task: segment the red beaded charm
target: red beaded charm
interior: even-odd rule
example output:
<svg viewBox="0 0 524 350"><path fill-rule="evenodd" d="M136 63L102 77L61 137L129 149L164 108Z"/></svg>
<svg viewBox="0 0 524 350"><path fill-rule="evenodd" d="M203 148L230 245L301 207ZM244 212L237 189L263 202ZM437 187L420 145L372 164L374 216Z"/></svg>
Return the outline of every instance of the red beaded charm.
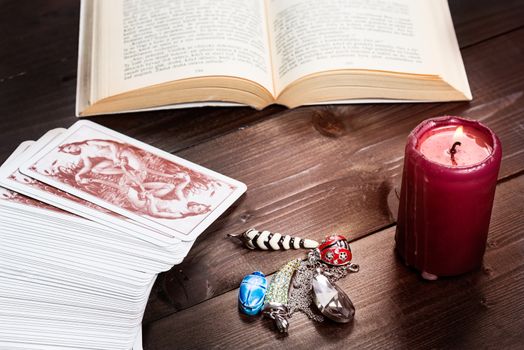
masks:
<svg viewBox="0 0 524 350"><path fill-rule="evenodd" d="M344 236L338 235L333 236L329 236L320 244L318 248L320 255L320 259L327 264L336 266L340 266L345 265L351 262L352 256L349 244Z"/></svg>

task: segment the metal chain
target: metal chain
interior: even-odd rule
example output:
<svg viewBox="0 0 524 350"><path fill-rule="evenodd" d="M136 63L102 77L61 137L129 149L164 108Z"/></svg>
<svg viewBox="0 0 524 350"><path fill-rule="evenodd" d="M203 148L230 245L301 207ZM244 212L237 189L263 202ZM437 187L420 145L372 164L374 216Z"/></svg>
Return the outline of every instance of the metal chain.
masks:
<svg viewBox="0 0 524 350"><path fill-rule="evenodd" d="M310 307L312 300L312 281L314 273L314 269L308 261L303 261L297 270L292 284L288 303L290 317L295 311L300 310L310 318L318 322L324 322L324 316L315 314Z"/></svg>
<svg viewBox="0 0 524 350"><path fill-rule="evenodd" d="M350 272L357 272L360 266L356 264L351 264L343 266L329 266L321 261L317 250L313 250L308 253L307 260L302 261L295 274L290 290L288 303L289 313L290 317L297 310L301 311L311 319L318 322L323 322L325 318L321 315L315 314L311 308L312 300L312 282L316 268L321 268L323 274L333 283L344 277Z"/></svg>

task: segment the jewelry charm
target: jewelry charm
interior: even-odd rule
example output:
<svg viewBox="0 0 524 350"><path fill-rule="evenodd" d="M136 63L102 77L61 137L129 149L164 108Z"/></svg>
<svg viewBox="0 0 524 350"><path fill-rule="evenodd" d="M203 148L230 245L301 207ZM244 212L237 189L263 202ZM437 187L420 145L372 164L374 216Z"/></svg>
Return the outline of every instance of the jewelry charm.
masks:
<svg viewBox="0 0 524 350"><path fill-rule="evenodd" d="M291 279L295 271L300 266L300 259L296 259L290 261L286 264L276 273L271 282L264 303L263 313L275 321L277 328L280 333L287 333L289 324L288 321L289 313L287 305L288 305L288 296Z"/></svg>
<svg viewBox="0 0 524 350"><path fill-rule="evenodd" d="M262 272L256 271L249 275L245 276L240 285L239 292L239 309L244 313L248 315L255 315L259 313L263 306L267 288L267 280L265 276Z"/></svg>
<svg viewBox="0 0 524 350"><path fill-rule="evenodd" d="M305 248L306 249L313 249L320 245L316 241L309 239L304 239L287 235L283 235L279 233L272 233L266 230L262 231L258 231L252 228L239 235L228 234L229 237L237 238L242 241L247 248L252 249L258 248L264 250L277 250L284 249L284 250Z"/></svg>
<svg viewBox="0 0 524 350"><path fill-rule="evenodd" d="M348 243L345 237L340 235L336 235L334 236L329 236L322 242L318 248L320 254L320 258L324 263L337 266L347 265L352 259L352 254Z"/></svg>
<svg viewBox="0 0 524 350"><path fill-rule="evenodd" d="M323 241L318 248L309 252L308 259L301 262L294 279L293 286L290 292L290 315L298 309L314 320L320 322L324 321L323 315L336 322L346 323L352 320L355 312L354 306L349 298L334 282L352 272L358 272L359 266L351 262L352 254L348 243L344 236L330 236ZM313 301L322 315L315 313L310 307Z"/></svg>
<svg viewBox="0 0 524 350"><path fill-rule="evenodd" d="M352 253L349 244L344 236L337 235L328 237L319 244L313 241L318 247L309 251L306 260L297 259L289 261L275 274L266 293L264 301L263 314L274 320L279 333L288 333L289 319L295 311L301 311L314 321L322 322L327 317L333 321L341 323L348 323L354 318L355 308L352 302L345 292L334 283L349 273L359 271L359 265L351 263ZM277 251L281 247L273 248L272 240L280 242L287 240L288 244L284 249L290 249L289 241L293 237L273 234L268 231L258 231L251 229L238 236L233 236L243 241L245 245L251 249L257 247L267 250L268 246ZM249 278L260 277L261 273L255 272L244 279L241 285L239 297L239 303L242 311L248 314L257 314L260 300L255 297L255 291L265 290L265 285L245 279ZM294 243L293 247L297 248L305 246L304 242L299 244ZM312 309L312 305L316 306L317 310Z"/></svg>
<svg viewBox="0 0 524 350"><path fill-rule="evenodd" d="M317 307L322 314L335 322L344 323L348 323L353 319L355 312L354 306L350 299L346 294L346 293L333 283L331 283L327 277L322 274L320 268L317 268L316 272L313 278L312 284L313 292L313 299Z"/></svg>

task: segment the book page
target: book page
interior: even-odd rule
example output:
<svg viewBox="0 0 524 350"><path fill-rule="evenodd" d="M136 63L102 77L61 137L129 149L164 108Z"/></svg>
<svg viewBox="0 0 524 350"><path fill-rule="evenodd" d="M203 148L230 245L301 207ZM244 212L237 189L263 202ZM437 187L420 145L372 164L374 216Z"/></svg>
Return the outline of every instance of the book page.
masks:
<svg viewBox="0 0 524 350"><path fill-rule="evenodd" d="M455 33L451 16L447 1L431 1L428 5L428 10L431 14L431 24L428 29L433 35L431 42L435 59L439 62L440 77L454 88L463 93L466 99L471 100L472 96L467 77L463 61L460 52L460 48Z"/></svg>
<svg viewBox="0 0 524 350"><path fill-rule="evenodd" d="M101 33L98 37L102 58L97 62L99 66L99 94L98 99L131 90L180 79L217 75L243 78L257 82L273 93L273 87L265 11L263 1L255 0L181 0L177 1L163 0L113 0L100 2L100 27Z"/></svg>
<svg viewBox="0 0 524 350"><path fill-rule="evenodd" d="M269 0L269 29L275 74L275 84L278 95L289 83L307 75L327 70L350 69L364 69L419 74L437 74L435 63L431 57L429 44L423 40L426 30L423 23L426 16L425 1L399 0L325 0L321 1L309 0Z"/></svg>

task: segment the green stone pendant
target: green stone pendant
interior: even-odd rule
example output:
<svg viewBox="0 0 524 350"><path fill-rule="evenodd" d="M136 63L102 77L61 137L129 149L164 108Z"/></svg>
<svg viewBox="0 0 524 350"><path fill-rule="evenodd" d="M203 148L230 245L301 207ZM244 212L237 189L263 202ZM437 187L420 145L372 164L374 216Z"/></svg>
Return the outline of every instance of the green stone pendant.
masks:
<svg viewBox="0 0 524 350"><path fill-rule="evenodd" d="M275 321L278 331L282 333L287 333L288 329L288 325L289 311L287 306L288 304L288 296L290 284L294 273L300 265L302 259L294 259L285 264L275 275L272 280L265 298L263 313Z"/></svg>

